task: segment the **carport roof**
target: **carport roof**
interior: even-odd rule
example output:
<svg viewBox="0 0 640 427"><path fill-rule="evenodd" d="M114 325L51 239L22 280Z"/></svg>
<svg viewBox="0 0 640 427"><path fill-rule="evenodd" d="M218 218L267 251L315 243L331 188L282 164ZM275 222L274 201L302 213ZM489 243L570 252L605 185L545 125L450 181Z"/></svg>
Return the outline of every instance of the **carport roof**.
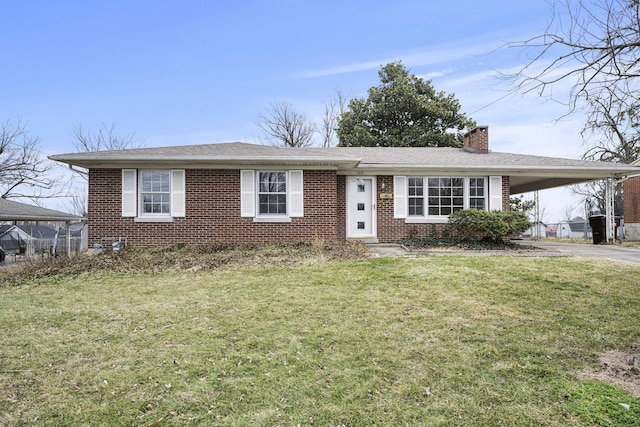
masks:
<svg viewBox="0 0 640 427"><path fill-rule="evenodd" d="M84 218L80 216L73 215L55 210L40 207L23 203L12 201L0 198L0 221L78 221Z"/></svg>
<svg viewBox="0 0 640 427"><path fill-rule="evenodd" d="M620 178L640 174L640 165L634 166L624 164L560 158L488 151L484 152L473 151L462 148L429 148L407 147L396 148L370 147L346 147L329 149L347 153L360 159L357 169L373 174L384 174L471 175L494 175L509 176L512 194L516 194L608 178Z"/></svg>
<svg viewBox="0 0 640 427"><path fill-rule="evenodd" d="M481 152L458 148L430 147L345 147L323 148L286 148L234 142L228 143L165 147L54 155L50 159L85 168L151 168L158 167L209 168L278 167L291 168L332 169L343 175L356 174L437 175L494 175L509 176L512 194L522 193L607 178L621 178L640 174L640 165L632 165L497 152Z"/></svg>

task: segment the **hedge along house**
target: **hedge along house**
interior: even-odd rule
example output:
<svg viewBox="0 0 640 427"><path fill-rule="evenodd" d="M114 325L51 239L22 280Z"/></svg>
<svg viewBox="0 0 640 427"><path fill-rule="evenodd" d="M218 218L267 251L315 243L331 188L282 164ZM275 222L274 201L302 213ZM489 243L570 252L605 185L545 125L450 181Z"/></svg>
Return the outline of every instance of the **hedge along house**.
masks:
<svg viewBox="0 0 640 427"><path fill-rule="evenodd" d="M489 151L488 127L479 127L466 134L464 148L392 148L374 147L284 148L238 143L229 143L67 154L50 156L54 160L89 170L88 220L90 245L104 238L126 238L129 244L140 246L184 243L188 244L293 241L360 239L366 242L396 242L414 230L423 235L446 223L451 212L466 208L488 209L508 209L510 195L604 178L615 178L640 173L640 168L626 165L493 152Z"/></svg>

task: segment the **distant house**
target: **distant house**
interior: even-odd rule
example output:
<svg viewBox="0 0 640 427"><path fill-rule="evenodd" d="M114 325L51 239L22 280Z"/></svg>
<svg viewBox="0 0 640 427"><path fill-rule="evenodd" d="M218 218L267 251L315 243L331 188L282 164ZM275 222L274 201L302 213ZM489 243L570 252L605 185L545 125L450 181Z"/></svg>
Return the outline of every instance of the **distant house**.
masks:
<svg viewBox="0 0 640 427"><path fill-rule="evenodd" d="M463 148L419 147L370 147L286 148L239 143L230 143L61 154L49 158L89 170L88 209L89 245L109 239L126 238L129 244L139 246L184 243L188 244L359 239L366 242L396 242L414 231L421 235L428 235L433 227L442 228L452 212L467 208L490 210L509 209L509 195L640 172L640 166L494 152L489 150L488 126L480 126L466 134Z"/></svg>
<svg viewBox="0 0 640 427"><path fill-rule="evenodd" d="M57 243L60 248L57 252L66 253L71 253L72 242L76 241L73 248L77 251L81 250L81 234L84 226L82 217L54 210L0 198L0 224L5 223L0 226L0 243L5 251L30 255L37 252L48 251ZM56 240L56 227L58 231L58 237Z"/></svg>
<svg viewBox="0 0 640 427"><path fill-rule="evenodd" d="M546 226L545 232L546 236L551 238L555 238L557 235L557 225L555 224L550 224Z"/></svg>

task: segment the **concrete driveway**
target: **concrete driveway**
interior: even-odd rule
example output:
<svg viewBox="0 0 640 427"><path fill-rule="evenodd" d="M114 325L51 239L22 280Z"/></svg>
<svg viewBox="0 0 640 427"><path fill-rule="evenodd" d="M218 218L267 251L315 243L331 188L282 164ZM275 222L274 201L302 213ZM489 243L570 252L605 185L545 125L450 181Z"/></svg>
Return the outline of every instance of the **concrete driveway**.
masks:
<svg viewBox="0 0 640 427"><path fill-rule="evenodd" d="M514 242L537 247L567 256L576 256L598 258L616 261L633 264L640 265L640 248L634 248L617 245L599 245L571 243L548 241L535 241L523 240Z"/></svg>
<svg viewBox="0 0 640 427"><path fill-rule="evenodd" d="M527 250L514 252L504 251L459 251L430 249L420 250L408 250L399 244L372 244L367 246L377 256L406 257L448 255L475 256L547 256L565 256L586 257L610 260L636 265L640 265L640 248L625 247L618 245L601 245L570 243L550 241L514 240L512 242L540 248L540 252Z"/></svg>

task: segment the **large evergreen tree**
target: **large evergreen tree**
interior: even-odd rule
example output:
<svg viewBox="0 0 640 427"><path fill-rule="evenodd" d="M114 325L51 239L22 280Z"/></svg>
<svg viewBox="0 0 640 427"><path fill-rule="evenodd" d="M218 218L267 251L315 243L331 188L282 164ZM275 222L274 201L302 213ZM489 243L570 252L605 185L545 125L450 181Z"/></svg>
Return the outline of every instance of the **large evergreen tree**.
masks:
<svg viewBox="0 0 640 427"><path fill-rule="evenodd" d="M392 62L379 69L381 84L368 90L368 98L354 98L349 102L348 109L339 117L337 130L340 146L370 146L393 147L420 146L445 146L458 147L462 145L462 136L464 131L475 126L475 122L460 112L460 103L455 97L435 90L430 81L426 81L410 73L401 62Z"/></svg>

